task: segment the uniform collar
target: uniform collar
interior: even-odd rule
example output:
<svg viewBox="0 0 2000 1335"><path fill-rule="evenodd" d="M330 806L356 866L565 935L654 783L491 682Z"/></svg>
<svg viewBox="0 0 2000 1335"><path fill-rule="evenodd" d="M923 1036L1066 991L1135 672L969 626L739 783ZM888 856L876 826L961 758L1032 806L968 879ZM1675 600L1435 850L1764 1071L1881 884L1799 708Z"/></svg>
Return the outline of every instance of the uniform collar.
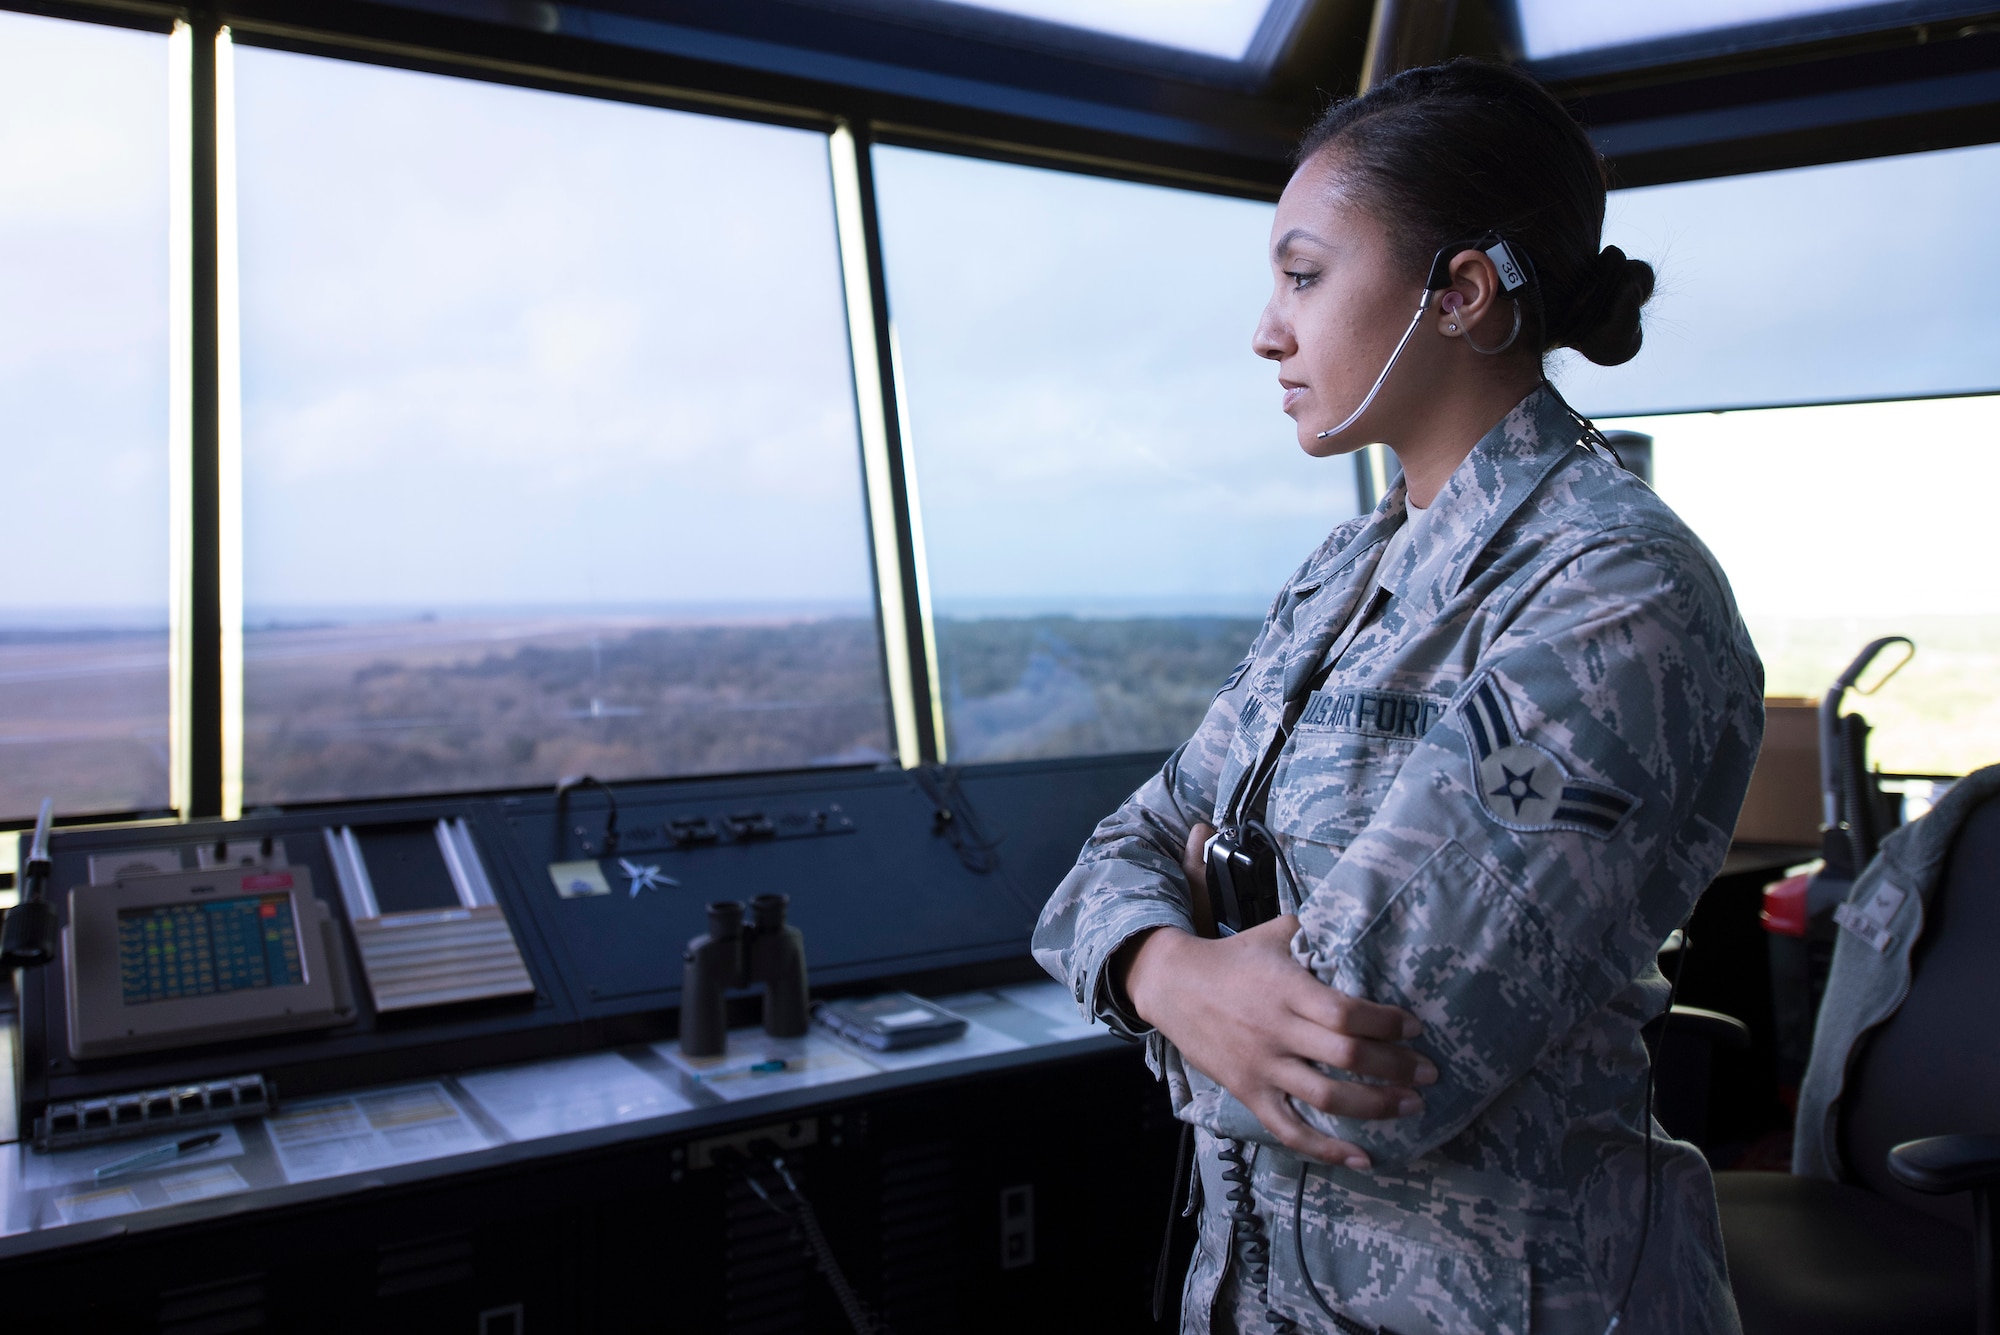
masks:
<svg viewBox="0 0 2000 1335"><path fill-rule="evenodd" d="M1544 382L1483 436L1433 500L1422 541L1405 549L1392 568L1379 573L1380 584L1400 600L1429 602L1433 611L1440 610L1457 592L1482 551L1541 484L1546 475L1567 458L1580 439L1581 430L1559 395ZM1399 477L1375 511L1356 546L1387 536L1407 516L1406 482Z"/></svg>

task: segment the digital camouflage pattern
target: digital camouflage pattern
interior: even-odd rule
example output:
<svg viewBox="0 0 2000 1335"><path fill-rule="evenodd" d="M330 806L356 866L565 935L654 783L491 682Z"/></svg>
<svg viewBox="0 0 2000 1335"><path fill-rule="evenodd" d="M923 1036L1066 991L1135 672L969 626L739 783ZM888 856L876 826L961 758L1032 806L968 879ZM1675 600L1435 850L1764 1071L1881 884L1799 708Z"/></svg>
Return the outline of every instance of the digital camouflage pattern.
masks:
<svg viewBox="0 0 2000 1335"><path fill-rule="evenodd" d="M1143 1040L1181 1118L1200 1127L1206 1204L1184 1303L1183 1330L1204 1332L1231 1253L1226 1202L1215 1181L1217 1136L1257 1142L1253 1192L1271 1252L1270 1302L1304 1330L1333 1330L1304 1287L1293 1230L1295 1199L1311 1278L1336 1311L1404 1335L1437 1332L1600 1334L1636 1264L1646 1179L1641 1027L1668 1004L1655 953L1720 867L1762 737L1762 670L1715 559L1645 484L1579 444L1580 426L1545 386L1485 435L1427 512L1423 532L1366 591L1407 506L1399 483L1372 514L1341 525L1284 586L1249 654L1192 738L1093 835L1045 910L1033 941L1037 960L1115 1031ZM1375 1164L1368 1172L1308 1165L1272 1142L1252 1114L1128 1012L1104 981L1108 959L1139 931L1191 922L1181 851L1193 823L1214 822L1271 742L1288 698L1304 691L1354 619L1362 622L1306 708L1277 768L1267 818L1304 892L1281 892L1301 922L1293 956L1334 988L1413 1011L1427 1027L1415 1044L1442 1072L1416 1117L1364 1122L1299 1110L1314 1126L1363 1147ZM1655 1146L1653 1219L1622 1328L1629 1332L1735 1331L1710 1172L1694 1147L1662 1137ZM1262 1329L1254 1297L1233 1285L1244 1331Z"/></svg>

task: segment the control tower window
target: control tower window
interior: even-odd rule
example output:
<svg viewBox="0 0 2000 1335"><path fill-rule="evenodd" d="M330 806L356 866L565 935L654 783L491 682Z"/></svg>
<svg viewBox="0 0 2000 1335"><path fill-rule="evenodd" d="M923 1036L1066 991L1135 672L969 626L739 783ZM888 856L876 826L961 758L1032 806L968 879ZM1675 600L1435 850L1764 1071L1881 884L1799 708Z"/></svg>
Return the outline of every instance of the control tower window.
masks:
<svg viewBox="0 0 2000 1335"><path fill-rule="evenodd" d="M1918 645L1916 657L1872 697L1848 700L1876 728L1869 740L1869 759L1889 773L1957 775L2000 760L2000 589L1993 580L1991 498L2000 494L2000 397L1974 397L1641 418L1605 423L1651 434L1657 488L1714 551L1729 576L1765 666L1768 694L1818 698L1865 643L1884 635L1905 635ZM1879 680L1901 651L1888 654L1862 684Z"/></svg>
<svg viewBox="0 0 2000 1335"><path fill-rule="evenodd" d="M0 818L31 816L44 795L66 814L163 809L169 804L169 63L165 36L47 18L0 13L0 255L8 256L0 288L0 490L5 495L6 573L0 580Z"/></svg>
<svg viewBox="0 0 2000 1335"><path fill-rule="evenodd" d="M1565 393L1603 425L1651 434L1655 486L1715 552L1731 580L1776 696L1819 697L1866 642L1883 635L1909 635L1917 656L1875 696L1848 701L1875 725L1868 754L1891 774L1960 774L2000 759L2000 584L1993 579L1991 498L2000 491L2000 335L1966 277L1966 256L1982 253L2000 204L2000 147L1985 146L1614 192L1609 205L1606 239L1658 264L1661 277L1639 357L1608 370L1569 360L1554 368Z"/></svg>
<svg viewBox="0 0 2000 1335"><path fill-rule="evenodd" d="M255 49L235 52L243 406L244 804L536 785L579 771L607 779L875 761L892 753L867 542L852 377L824 134Z"/></svg>
<svg viewBox="0 0 2000 1335"><path fill-rule="evenodd" d="M1302 455L1270 364L1251 353L1251 334L1268 293L1269 204L896 148L874 152L891 315L906 399L903 415L928 574L948 756L953 763L1170 748L1186 738L1253 637L1280 583L1337 523L1357 513L1352 464Z"/></svg>

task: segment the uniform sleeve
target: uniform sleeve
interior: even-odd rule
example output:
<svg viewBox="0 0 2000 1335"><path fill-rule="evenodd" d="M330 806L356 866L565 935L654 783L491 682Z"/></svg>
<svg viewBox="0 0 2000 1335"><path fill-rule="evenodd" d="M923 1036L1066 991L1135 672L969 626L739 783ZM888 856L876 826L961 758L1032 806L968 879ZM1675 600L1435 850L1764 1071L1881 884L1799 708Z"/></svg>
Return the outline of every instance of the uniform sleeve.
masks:
<svg viewBox="0 0 2000 1335"><path fill-rule="evenodd" d="M1359 1145L1380 1165L1393 1166L1430 1152L1463 1131L1500 1092L1528 1074L1551 1047L1651 967L1655 952L1720 866L1761 737L1761 672L1719 579L1681 542L1630 535L1573 558L1520 598L1459 692L1449 713L1414 749L1373 818L1304 897L1293 954L1322 980L1345 992L1413 1011L1427 1026L1417 1045L1441 1070L1418 1117L1365 1122L1301 1110L1321 1130Z"/></svg>
<svg viewBox="0 0 2000 1335"><path fill-rule="evenodd" d="M1161 770L1096 827L1074 866L1045 907L1033 936L1033 956L1049 974L1069 987L1085 1014L1102 1020L1125 1038L1145 1038L1150 1029L1106 980L1106 966L1124 942L1157 926L1192 930L1191 893L1180 861L1192 826L1213 819L1220 775L1238 728L1244 701L1254 696L1245 671L1257 657L1255 646L1209 708L1195 735L1171 756ZM1268 636L1269 622L1257 645Z"/></svg>

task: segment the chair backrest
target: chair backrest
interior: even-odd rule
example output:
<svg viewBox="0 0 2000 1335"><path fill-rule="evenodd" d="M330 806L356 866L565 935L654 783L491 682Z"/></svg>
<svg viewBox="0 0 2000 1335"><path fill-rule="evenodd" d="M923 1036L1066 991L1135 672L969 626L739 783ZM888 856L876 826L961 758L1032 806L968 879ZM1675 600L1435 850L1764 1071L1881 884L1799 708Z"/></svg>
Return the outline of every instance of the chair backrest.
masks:
<svg viewBox="0 0 2000 1335"><path fill-rule="evenodd" d="M1926 913L1924 933L1914 952L1911 992L1897 1013L1865 1039L1855 1059L1838 1118L1841 1157L1852 1175L1875 1191L1906 1205L1971 1227L1969 1199L1929 1196L1909 1191L1889 1178L1884 1160L1892 1145L1928 1135L2000 1131L2000 796L1979 805L1959 830Z"/></svg>

